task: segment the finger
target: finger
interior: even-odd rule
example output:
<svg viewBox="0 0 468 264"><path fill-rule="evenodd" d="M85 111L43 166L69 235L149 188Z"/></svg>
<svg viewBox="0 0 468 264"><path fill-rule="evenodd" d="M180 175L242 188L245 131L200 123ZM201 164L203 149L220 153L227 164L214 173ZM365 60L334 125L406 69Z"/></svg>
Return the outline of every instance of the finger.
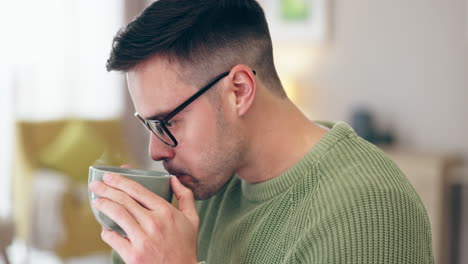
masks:
<svg viewBox="0 0 468 264"><path fill-rule="evenodd" d="M172 189L178 201L179 210L195 225L198 226L199 219L195 204L193 193L190 189L184 186L174 175L171 179L171 183Z"/></svg>
<svg viewBox="0 0 468 264"><path fill-rule="evenodd" d="M136 240L141 237L143 237L143 232L141 228L136 221L123 206L106 198L101 197L93 200L93 207L104 214L110 218L120 226L126 233L130 240Z"/></svg>
<svg viewBox="0 0 468 264"><path fill-rule="evenodd" d="M120 256L122 257L126 256L131 249L131 245L130 241L126 238L122 237L121 235L116 232L107 229L103 227L102 229L101 236L102 240L106 243L112 248L117 251Z"/></svg>
<svg viewBox="0 0 468 264"><path fill-rule="evenodd" d="M126 178L118 174L110 173L106 173L103 178L104 182L110 186L126 193L135 200L143 206L148 209L152 211L156 211L162 207L167 206L169 202L150 191L140 184L132 180Z"/></svg>
<svg viewBox="0 0 468 264"><path fill-rule="evenodd" d="M139 204L132 198L127 194L119 190L113 188L99 181L93 181L90 185L90 190L94 193L101 197L106 198L110 200L119 204L126 209L135 220L141 225L146 226L149 220L148 211Z"/></svg>

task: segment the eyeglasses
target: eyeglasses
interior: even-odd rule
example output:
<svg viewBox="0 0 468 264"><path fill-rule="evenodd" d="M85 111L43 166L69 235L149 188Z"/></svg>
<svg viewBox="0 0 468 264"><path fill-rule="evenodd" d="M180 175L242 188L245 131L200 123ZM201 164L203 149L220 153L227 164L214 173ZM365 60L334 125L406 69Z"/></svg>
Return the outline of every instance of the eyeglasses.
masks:
<svg viewBox="0 0 468 264"><path fill-rule="evenodd" d="M159 138L162 142L169 146L174 147L178 146L178 142L174 136L170 131L170 129L173 125L172 118L204 93L210 88L223 78L227 76L231 72L225 72L219 75L206 85L185 101L176 108L161 120L146 120L140 116L140 115L137 111L134 115L141 121L143 125ZM253 70L254 75L257 73Z"/></svg>

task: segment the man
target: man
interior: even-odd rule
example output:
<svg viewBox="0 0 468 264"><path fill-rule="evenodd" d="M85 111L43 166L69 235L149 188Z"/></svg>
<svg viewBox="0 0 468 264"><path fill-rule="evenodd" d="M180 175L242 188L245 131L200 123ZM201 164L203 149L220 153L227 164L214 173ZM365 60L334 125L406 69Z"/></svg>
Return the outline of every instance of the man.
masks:
<svg viewBox="0 0 468 264"><path fill-rule="evenodd" d="M152 159L161 161L173 176L171 183L178 202L178 209L138 185L118 175L108 175L104 183L93 183L90 188L102 197L93 205L116 221L127 232L128 238L104 229L101 236L116 252L114 261L130 263L229 263L433 263L430 228L425 209L416 193L400 170L380 150L357 136L346 123L310 122L286 96L274 67L271 39L262 9L254 0L160 0L150 6L115 37L112 52L107 64L108 70L126 71L129 91L141 123L151 131L149 151Z"/></svg>

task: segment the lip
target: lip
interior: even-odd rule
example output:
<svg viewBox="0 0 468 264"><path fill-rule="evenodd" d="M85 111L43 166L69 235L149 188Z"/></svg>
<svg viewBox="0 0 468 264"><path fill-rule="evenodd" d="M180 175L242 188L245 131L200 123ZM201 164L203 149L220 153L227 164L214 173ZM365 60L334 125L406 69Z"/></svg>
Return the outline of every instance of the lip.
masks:
<svg viewBox="0 0 468 264"><path fill-rule="evenodd" d="M183 176L184 175L184 171L177 169L165 163L163 163L164 168L168 173L177 177L179 176Z"/></svg>

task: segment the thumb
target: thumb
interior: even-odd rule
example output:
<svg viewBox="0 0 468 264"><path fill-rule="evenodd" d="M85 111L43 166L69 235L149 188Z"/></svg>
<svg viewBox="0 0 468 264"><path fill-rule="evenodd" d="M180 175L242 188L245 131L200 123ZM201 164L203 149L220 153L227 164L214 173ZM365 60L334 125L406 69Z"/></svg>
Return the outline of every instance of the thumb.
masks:
<svg viewBox="0 0 468 264"><path fill-rule="evenodd" d="M178 201L178 208L192 223L198 227L199 218L195 206L195 202L194 198L193 193L190 189L186 187L179 181L177 177L173 176L172 175L171 182L172 189Z"/></svg>

